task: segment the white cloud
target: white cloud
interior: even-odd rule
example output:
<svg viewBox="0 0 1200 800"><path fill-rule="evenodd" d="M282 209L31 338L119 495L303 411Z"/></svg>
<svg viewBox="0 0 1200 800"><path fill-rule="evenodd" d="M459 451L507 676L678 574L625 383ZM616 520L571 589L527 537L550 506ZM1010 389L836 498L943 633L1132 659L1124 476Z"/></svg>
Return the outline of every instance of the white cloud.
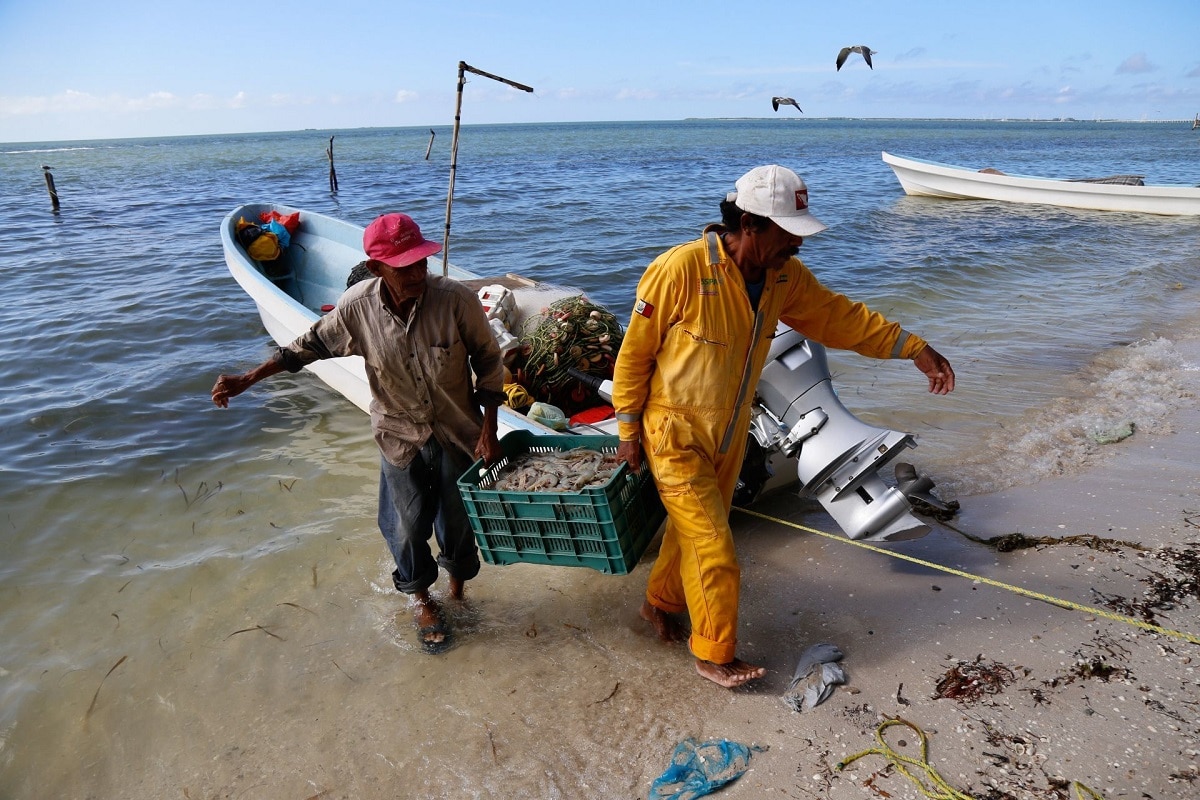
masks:
<svg viewBox="0 0 1200 800"><path fill-rule="evenodd" d="M658 99L658 92L647 89L639 89L623 88L617 92L615 99L620 100L627 100L648 101Z"/></svg>
<svg viewBox="0 0 1200 800"><path fill-rule="evenodd" d="M198 93L189 98L186 105L189 110L198 111L211 111L222 107L220 101L215 96L204 93Z"/></svg>
<svg viewBox="0 0 1200 800"><path fill-rule="evenodd" d="M394 97L394 102L400 104L418 99L418 93L410 90L398 90Z"/></svg>
<svg viewBox="0 0 1200 800"><path fill-rule="evenodd" d="M18 116L30 116L61 113L132 113L177 108L185 105L183 100L171 92L159 91L136 97L129 97L121 94L97 95L68 89L60 93L46 96L34 96L0 97L0 114ZM191 97L186 104L190 108L210 109L216 104L210 96L201 94Z"/></svg>
<svg viewBox="0 0 1200 800"><path fill-rule="evenodd" d="M179 103L178 99L173 93L160 91L138 98L130 98L125 103L125 109L136 111L163 109L176 107Z"/></svg>
<svg viewBox="0 0 1200 800"><path fill-rule="evenodd" d="M1149 62L1144 52L1132 55L1119 65L1116 70L1116 74L1139 74L1153 71L1158 68Z"/></svg>

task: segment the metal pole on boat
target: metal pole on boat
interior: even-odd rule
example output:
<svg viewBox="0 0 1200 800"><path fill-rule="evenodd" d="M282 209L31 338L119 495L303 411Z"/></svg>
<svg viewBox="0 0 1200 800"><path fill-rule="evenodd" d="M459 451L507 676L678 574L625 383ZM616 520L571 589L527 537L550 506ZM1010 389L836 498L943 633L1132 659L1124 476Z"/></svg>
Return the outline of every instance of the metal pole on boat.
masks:
<svg viewBox="0 0 1200 800"><path fill-rule="evenodd" d="M463 90L465 83L465 73L470 72L508 85L520 90L532 93L533 88L499 76L480 70L460 61L458 65L458 80L455 112L451 148L451 156L449 186L446 209L443 248L442 252L443 268L443 275L448 274L449 254L449 237L451 225L451 212L457 164L457 159Z"/></svg>

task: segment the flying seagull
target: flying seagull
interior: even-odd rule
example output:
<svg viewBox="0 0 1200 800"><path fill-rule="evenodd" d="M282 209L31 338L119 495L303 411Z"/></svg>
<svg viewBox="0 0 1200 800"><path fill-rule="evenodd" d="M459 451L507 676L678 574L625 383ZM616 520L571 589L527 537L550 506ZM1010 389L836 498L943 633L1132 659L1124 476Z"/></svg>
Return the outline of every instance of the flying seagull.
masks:
<svg viewBox="0 0 1200 800"><path fill-rule="evenodd" d="M778 111L779 105L791 105L796 107L799 112L803 113L796 100L789 97L772 97L772 104L773 110Z"/></svg>
<svg viewBox="0 0 1200 800"><path fill-rule="evenodd" d="M864 45L842 47L837 57L836 62L837 71L841 69L851 52L861 54L868 67L872 69L871 55L877 52Z"/></svg>

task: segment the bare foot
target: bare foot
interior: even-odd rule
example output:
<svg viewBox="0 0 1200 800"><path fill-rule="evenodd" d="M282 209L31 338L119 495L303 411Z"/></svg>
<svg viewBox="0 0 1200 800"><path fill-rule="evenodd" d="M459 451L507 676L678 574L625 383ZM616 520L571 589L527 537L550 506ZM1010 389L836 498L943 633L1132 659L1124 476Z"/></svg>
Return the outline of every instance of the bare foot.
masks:
<svg viewBox="0 0 1200 800"><path fill-rule="evenodd" d="M421 592L413 595L413 612L414 622L418 630L422 646L426 648L434 648L447 643L447 630L441 610L435 601L429 596L428 592Z"/></svg>
<svg viewBox="0 0 1200 800"><path fill-rule="evenodd" d="M651 623L660 639L665 642L680 642L688 639L688 631L677 616L664 611L654 606L647 599L640 610L640 616L645 620Z"/></svg>
<svg viewBox="0 0 1200 800"><path fill-rule="evenodd" d="M752 665L735 658L726 664L717 664L713 662L696 659L696 670L702 676L726 688L734 688L764 676L766 671L764 668Z"/></svg>
<svg viewBox="0 0 1200 800"><path fill-rule="evenodd" d="M449 577L449 594L450 598L458 602L464 601L465 583L463 580Z"/></svg>

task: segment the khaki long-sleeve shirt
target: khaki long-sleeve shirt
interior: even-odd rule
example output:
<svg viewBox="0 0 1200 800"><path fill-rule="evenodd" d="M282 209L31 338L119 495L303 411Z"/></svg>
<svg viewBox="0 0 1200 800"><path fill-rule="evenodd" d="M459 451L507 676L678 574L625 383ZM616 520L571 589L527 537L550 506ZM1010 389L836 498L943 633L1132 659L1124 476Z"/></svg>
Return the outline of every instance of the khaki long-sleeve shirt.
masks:
<svg viewBox="0 0 1200 800"><path fill-rule="evenodd" d="M450 278L429 275L425 292L418 298L407 319L400 319L384 303L380 280L373 279L354 284L339 300L335 309L318 320L309 331L279 351L286 368L295 371L319 359L355 355L363 357L371 393L370 416L375 439L385 460L399 467L407 466L431 435L444 446L452 446L469 455L474 452L482 426L481 405L499 405L504 401L502 357L477 296L471 289Z"/></svg>

